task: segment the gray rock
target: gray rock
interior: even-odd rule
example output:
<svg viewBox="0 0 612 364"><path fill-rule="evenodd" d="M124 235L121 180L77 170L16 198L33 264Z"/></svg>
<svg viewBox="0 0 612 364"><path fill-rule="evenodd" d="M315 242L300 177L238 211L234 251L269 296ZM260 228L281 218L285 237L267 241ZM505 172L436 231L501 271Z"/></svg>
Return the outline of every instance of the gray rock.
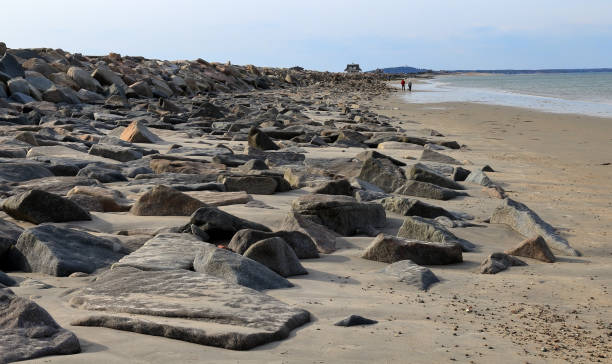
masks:
<svg viewBox="0 0 612 364"><path fill-rule="evenodd" d="M261 130L253 126L249 131L248 138L248 143L250 147L255 148L261 150L277 150L280 148L272 140L268 135Z"/></svg>
<svg viewBox="0 0 612 364"><path fill-rule="evenodd" d="M552 248L569 255L574 256L580 256L579 252L570 246L569 242L558 234L552 226L541 219L537 214L522 203L506 198L501 205L496 208L490 220L490 223L505 224L524 236L529 237L541 235Z"/></svg>
<svg viewBox="0 0 612 364"><path fill-rule="evenodd" d="M434 151L430 149L424 149L419 159L419 160L423 161L427 161L441 163L456 165L461 165L462 163L455 159L451 157L438 152Z"/></svg>
<svg viewBox="0 0 612 364"><path fill-rule="evenodd" d="M405 163L384 154L380 153L376 151L369 150L360 153L355 156L355 158L363 162L364 162L368 159L372 158L377 159L386 159L392 162L394 165L399 166L406 166L406 164Z"/></svg>
<svg viewBox="0 0 612 364"><path fill-rule="evenodd" d="M249 194L258 194L269 195L274 194L277 189L278 184L275 178L270 176L262 176L249 175L245 176L231 176L223 177L221 180L225 187L226 191L230 192L235 191L244 191Z"/></svg>
<svg viewBox="0 0 612 364"><path fill-rule="evenodd" d="M19 77L25 77L25 73L23 67L19 63L15 57L8 53L5 53L0 60L0 72L4 73L12 78Z"/></svg>
<svg viewBox="0 0 612 364"><path fill-rule="evenodd" d="M515 247L506 251L505 253L511 255L525 257L539 260L544 262L551 263L555 262L556 258L549 248L545 240L540 236L527 239L520 243Z"/></svg>
<svg viewBox="0 0 612 364"><path fill-rule="evenodd" d="M166 186L159 185L139 197L139 198L129 211L136 216L189 216L199 209L207 205L201 201L186 194Z"/></svg>
<svg viewBox="0 0 612 364"><path fill-rule="evenodd" d="M328 254L334 252L336 249L336 245L335 241L339 234L323 225L318 217L306 216L293 212L288 212L279 229L281 231L298 231L310 237L315 244L319 252Z"/></svg>
<svg viewBox="0 0 612 364"><path fill-rule="evenodd" d="M141 159L143 155L139 151L129 148L118 146L109 145L103 144L95 144L89 149L89 154L111 159L123 162L134 160Z"/></svg>
<svg viewBox="0 0 612 364"><path fill-rule="evenodd" d="M406 178L402 169L396 165L390 160L386 158L367 158L364 162L359 174L359 178L380 188L387 193L392 192L403 185L406 181Z"/></svg>
<svg viewBox="0 0 612 364"><path fill-rule="evenodd" d="M493 186L494 184L483 171L479 170L475 170L469 174L465 180L465 182L478 184L484 186Z"/></svg>
<svg viewBox="0 0 612 364"><path fill-rule="evenodd" d="M405 238L431 242L439 242L456 243L460 245L463 251L472 251L475 247L475 245L468 241L457 237L436 221L416 216L406 217L396 236Z"/></svg>
<svg viewBox="0 0 612 364"><path fill-rule="evenodd" d="M89 286L73 293L70 302L71 306L83 310L92 310L98 313L79 311L87 316L75 319L71 324L79 326L97 326L158 336L200 344L235 350L247 350L266 343L286 338L292 330L310 321L310 314L306 311L291 307L271 297L251 289L234 284L206 274L184 270L160 271L141 271L135 268L121 267L103 273Z"/></svg>
<svg viewBox="0 0 612 364"><path fill-rule="evenodd" d="M346 179L337 180L326 182L321 185L317 186L312 192L316 194L343 195L352 196L354 190L350 182Z"/></svg>
<svg viewBox="0 0 612 364"><path fill-rule="evenodd" d="M498 252L490 254L480 265L480 273L485 274L495 274L505 270L511 266L524 266L528 264L519 259L507 254Z"/></svg>
<svg viewBox="0 0 612 364"><path fill-rule="evenodd" d="M463 181L468 177L471 172L471 171L459 166L456 166L453 170L453 172L451 177L453 180L458 182Z"/></svg>
<svg viewBox="0 0 612 364"><path fill-rule="evenodd" d="M380 201L381 205L387 210L405 216L417 216L434 219L440 216L444 216L454 220L456 217L451 213L444 209L444 208L425 203L419 200L402 197L394 197L386 197Z"/></svg>
<svg viewBox="0 0 612 364"><path fill-rule="evenodd" d="M40 190L32 190L21 194L10 197L4 201L2 207L5 212L15 219L27 221L37 224L48 222L64 222L82 220L91 220L90 214L75 203L63 197L47 192Z"/></svg>
<svg viewBox="0 0 612 364"><path fill-rule="evenodd" d="M113 169L95 165L88 165L77 172L77 176L85 177L97 180L102 183L123 182L127 181L127 179L120 171Z"/></svg>
<svg viewBox="0 0 612 364"><path fill-rule="evenodd" d="M382 192L378 192L366 190L357 190L354 194L355 199L359 202L367 202L385 198L389 196L387 193Z"/></svg>
<svg viewBox="0 0 612 364"><path fill-rule="evenodd" d="M428 167L422 164L418 163L413 165L406 174L409 179L429 183L443 187L458 190L464 190L463 186L452 180L434 171Z"/></svg>
<svg viewBox="0 0 612 364"><path fill-rule="evenodd" d="M76 272L93 273L98 269L107 267L119 260L125 253L122 246L115 241L94 236L85 232L49 225L42 225L25 230L19 238L16 245L9 252L9 259L16 269L26 272L37 272L57 276L64 277Z"/></svg>
<svg viewBox="0 0 612 364"><path fill-rule="evenodd" d="M227 247L239 254L243 254L252 244L265 239L275 237L281 237L294 251L299 259L319 258L319 256L316 245L308 235L298 231L285 231L267 232L250 229L244 229L235 233Z"/></svg>
<svg viewBox="0 0 612 364"><path fill-rule="evenodd" d="M3 285L7 287L16 286L17 284L17 282L5 273L1 271L0 272L0 288L2 288L2 284Z"/></svg>
<svg viewBox="0 0 612 364"><path fill-rule="evenodd" d="M0 337L0 363L6 363L37 358L52 355L58 355L75 354L81 351L79 341L73 333L59 326L47 311L32 301L15 295L7 289L0 289Z"/></svg>
<svg viewBox="0 0 612 364"><path fill-rule="evenodd" d="M53 173L42 165L37 163L26 163L8 162L6 163L0 163L0 181L5 182L19 182L48 177L52 177Z"/></svg>
<svg viewBox="0 0 612 364"><path fill-rule="evenodd" d="M307 274L307 272L301 264L293 249L281 238L277 237L262 240L252 245L245 251L244 256L260 263L264 265L273 271L284 277Z"/></svg>
<svg viewBox="0 0 612 364"><path fill-rule="evenodd" d="M27 95L31 94L30 93L30 86L29 84L25 79L21 78L14 78L7 82L7 84L8 88L11 94L20 93Z"/></svg>
<svg viewBox="0 0 612 364"><path fill-rule="evenodd" d="M348 327L362 325L370 325L378 323L378 321L365 318L361 316L357 315L351 315L346 318L334 324L335 326L339 326Z"/></svg>
<svg viewBox="0 0 612 364"><path fill-rule="evenodd" d="M130 254L123 257L113 265L113 269L120 267L133 267L142 270L151 271L181 269L192 270L194 260L198 251L203 247L210 244L203 242L192 234L170 233L161 233L144 243L144 245Z"/></svg>
<svg viewBox="0 0 612 364"><path fill-rule="evenodd" d="M381 273L394 277L400 282L403 282L409 285L415 286L421 290L427 290L433 284L439 282L439 280L435 274L429 269L416 264L410 260L401 260L389 265L381 271Z"/></svg>
<svg viewBox="0 0 612 364"><path fill-rule="evenodd" d="M79 87L93 92L97 92L102 91L102 87L99 82L92 77L84 70L78 67L73 67L68 68L67 74Z"/></svg>
<svg viewBox="0 0 612 364"><path fill-rule="evenodd" d="M19 237L24 230L20 227L10 222L0 218L0 258L11 246L15 245Z"/></svg>
<svg viewBox="0 0 612 364"><path fill-rule="evenodd" d="M386 216L384 208L380 204L364 202L358 202L353 198L348 196L332 195L318 195L308 195L297 198L292 203L292 211L304 215L312 215L318 217L324 225L344 236L348 236L361 233L366 235L373 236L378 233L378 228L383 228L386 224Z"/></svg>
<svg viewBox="0 0 612 364"><path fill-rule="evenodd" d="M443 265L463 262L461 245L450 242L439 242L405 239L379 234L368 247L361 258L388 263L393 263L408 259L419 265Z"/></svg>
<svg viewBox="0 0 612 364"><path fill-rule="evenodd" d="M199 209L192 214L189 222L183 229L184 232L190 232L192 224L197 226L209 235L212 242L229 242L236 232L243 229L251 229L270 232L269 228L261 224L253 222L237 217L212 206L207 206Z"/></svg>
<svg viewBox="0 0 612 364"><path fill-rule="evenodd" d="M232 283L236 284L260 291L271 289L288 288L294 286L289 281L271 270L262 264L246 257L224 249L220 249L208 243L207 246L199 251L194 260L193 265L195 271L208 274Z"/></svg>
<svg viewBox="0 0 612 364"><path fill-rule="evenodd" d="M459 196L467 196L467 193L439 186L431 183L410 180L393 192L399 194L426 198L440 200L449 200Z"/></svg>

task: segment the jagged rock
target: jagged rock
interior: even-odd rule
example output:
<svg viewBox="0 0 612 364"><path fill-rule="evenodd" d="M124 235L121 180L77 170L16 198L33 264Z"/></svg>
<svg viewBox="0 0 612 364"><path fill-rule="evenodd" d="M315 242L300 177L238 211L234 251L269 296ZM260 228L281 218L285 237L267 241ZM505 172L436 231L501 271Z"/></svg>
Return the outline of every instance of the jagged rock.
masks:
<svg viewBox="0 0 612 364"><path fill-rule="evenodd" d="M135 143L155 143L161 141L161 139L153 133L140 121L136 120L127 127L123 131L120 136L120 139L128 142Z"/></svg>
<svg viewBox="0 0 612 364"><path fill-rule="evenodd" d="M381 200L381 205L388 211L394 212L404 216L418 216L433 219L440 216L444 216L453 219L457 219L454 215L443 208L425 203L419 200L401 197L388 197Z"/></svg>
<svg viewBox="0 0 612 364"><path fill-rule="evenodd" d="M310 237L315 244L319 252L328 254L334 252L336 249L336 238L340 235L323 225L318 218L309 216L307 217L294 212L289 212L286 216L278 231L298 231Z"/></svg>
<svg viewBox="0 0 612 364"><path fill-rule="evenodd" d="M421 241L449 243L456 243L460 245L463 251L471 251L476 247L471 242L457 237L436 221L416 216L406 217L397 234L398 237L420 240Z"/></svg>
<svg viewBox="0 0 612 364"><path fill-rule="evenodd" d="M144 81L139 81L134 83L129 86L129 89L131 89L139 96L148 98L152 98L153 94L150 86Z"/></svg>
<svg viewBox="0 0 612 364"><path fill-rule="evenodd" d="M334 324L336 326L340 326L347 327L361 325L370 325L378 323L378 321L368 319L358 315L351 315L346 318Z"/></svg>
<svg viewBox="0 0 612 364"><path fill-rule="evenodd" d="M540 235L555 249L567 254L574 256L580 256L579 252L571 247L566 239L557 234L554 228L540 218L537 214L522 203L506 198L501 205L496 208L490 220L490 223L506 224L524 236L535 236Z"/></svg>
<svg viewBox="0 0 612 364"><path fill-rule="evenodd" d="M341 179L334 181L330 181L316 187L312 192L315 194L342 195L353 196L354 190L350 182L346 179Z"/></svg>
<svg viewBox="0 0 612 364"><path fill-rule="evenodd" d="M236 284L260 291L271 289L288 288L294 286L289 281L260 263L236 253L221 249L209 244L200 250L196 256L193 265L195 271L208 274L232 283Z"/></svg>
<svg viewBox="0 0 612 364"><path fill-rule="evenodd" d="M466 177L465 182L478 184L484 186L493 186L494 184L483 171L479 170L475 170L477 171L473 171Z"/></svg>
<svg viewBox="0 0 612 364"><path fill-rule="evenodd" d="M93 273L98 269L108 267L126 254L118 242L94 236L85 232L49 225L41 225L24 231L19 238L16 245L9 252L9 260L14 268L26 272L37 272L57 276L64 277L76 272Z"/></svg>
<svg viewBox="0 0 612 364"><path fill-rule="evenodd" d="M456 182L434 171L423 164L417 163L410 168L406 174L409 179L418 181L423 182L431 183L438 186L458 190L463 190L464 188Z"/></svg>
<svg viewBox="0 0 612 364"><path fill-rule="evenodd" d="M462 163L455 159L451 157L435 151L428 149L424 149L419 159L419 160L423 161L427 161L441 163L457 165L461 165Z"/></svg>
<svg viewBox="0 0 612 364"><path fill-rule="evenodd" d="M480 265L480 273L485 274L495 274L505 270L511 266L523 266L528 265L519 259L507 254L498 252L490 254Z"/></svg>
<svg viewBox="0 0 612 364"><path fill-rule="evenodd" d="M109 168L109 167L95 165L91 164L79 170L77 176L81 177L85 177L97 180L102 183L123 182L127 181L127 178L118 170Z"/></svg>
<svg viewBox="0 0 612 364"><path fill-rule="evenodd" d="M128 211L132 205L125 199L125 197L121 192L114 190L101 187L89 186L76 186L67 193L67 197L70 198L79 195L90 197L98 201L104 212L117 212Z"/></svg>
<svg viewBox="0 0 612 364"><path fill-rule="evenodd" d="M436 242L417 240L405 239L379 234L368 247L361 258L388 263L393 263L408 259L419 265L440 265L458 263L462 262L462 249L460 245L452 242Z"/></svg>
<svg viewBox="0 0 612 364"><path fill-rule="evenodd" d="M205 246L210 244L203 242L192 234L172 233L160 233L153 238L147 241L138 249L122 258L113 265L113 269L120 267L132 267L148 271L169 270L180 269L193 270L193 263L198 251Z"/></svg>
<svg viewBox="0 0 612 364"><path fill-rule="evenodd" d="M556 260L554 255L549 248L545 240L540 236L535 237L527 239L520 243L515 247L504 252L509 255L525 257L535 259L548 263L552 263Z"/></svg>
<svg viewBox="0 0 612 364"><path fill-rule="evenodd" d="M277 181L274 177L268 176L248 175L246 176L229 176L223 177L220 181L225 187L226 191L243 191L249 194L257 194L270 195L276 192L278 185Z"/></svg>
<svg viewBox="0 0 612 364"><path fill-rule="evenodd" d="M38 358L51 355L60 355L75 354L81 351L79 341L73 333L60 327L47 311L32 301L15 295L7 289L0 289L0 334L2 338L0 342L0 362L7 363Z"/></svg>
<svg viewBox="0 0 612 364"><path fill-rule="evenodd" d="M422 290L426 290L433 284L439 282L439 280L433 272L429 269L416 264L410 260L401 260L389 265L380 272L393 277L399 281L416 287Z"/></svg>
<svg viewBox="0 0 612 364"><path fill-rule="evenodd" d="M75 203L63 197L47 192L40 190L32 190L21 194L10 197L4 201L2 207L5 212L15 219L27 221L37 224L48 222L63 222L81 220L91 220L90 214Z"/></svg>
<svg viewBox="0 0 612 364"><path fill-rule="evenodd" d="M471 171L459 166L455 166L453 170L451 177L455 182L465 181L468 176L470 175Z"/></svg>
<svg viewBox="0 0 612 364"><path fill-rule="evenodd" d="M11 246L15 245L19 237L23 231L21 227L3 219L0 219L0 258Z"/></svg>
<svg viewBox="0 0 612 364"><path fill-rule="evenodd" d="M92 77L84 70L78 67L73 67L68 68L67 74L79 87L93 92L97 92L102 90L102 87L99 82Z"/></svg>
<svg viewBox="0 0 612 364"><path fill-rule="evenodd" d="M235 350L246 350L270 342L286 338L293 329L310 321L310 314L306 311L291 307L271 297L251 289L234 284L206 274L184 270L160 271L141 271L135 268L121 267L104 273L88 286L73 293L70 302L71 306L83 310L95 310L95 314L90 312L87 316L76 319L70 324L80 326L98 326L181 340L189 342Z"/></svg>
<svg viewBox="0 0 612 364"><path fill-rule="evenodd" d="M84 195L74 195L66 198L75 203L85 210L91 212L93 211L98 212L104 212L104 209L102 205L99 200L92 196Z"/></svg>
<svg viewBox="0 0 612 364"><path fill-rule="evenodd" d="M253 148L261 150L278 150L279 148L266 133L255 127L253 127L249 130L248 139L248 145Z"/></svg>
<svg viewBox="0 0 612 364"><path fill-rule="evenodd" d="M111 159L123 162L140 159L143 155L139 151L129 148L118 146L102 144L95 144L89 149L89 154Z"/></svg>
<svg viewBox="0 0 612 364"><path fill-rule="evenodd" d="M250 229L244 229L235 233L227 247L239 254L243 254L250 246L259 241L274 237L281 237L294 251L299 259L319 258L316 245L308 235L298 231L286 231L266 232Z"/></svg>
<svg viewBox="0 0 612 364"><path fill-rule="evenodd" d="M19 63L15 57L10 54L6 53L0 59L0 72L4 73L12 78L19 77L25 77L25 73L23 67Z"/></svg>
<svg viewBox="0 0 612 364"><path fill-rule="evenodd" d="M304 215L312 215L318 217L324 225L344 236L362 233L370 236L374 236L378 233L377 229L386 226L386 215L384 209L380 204L365 202L358 202L353 198L348 196L312 194L300 197L296 199L292 202L292 210L297 213Z"/></svg>
<svg viewBox="0 0 612 364"><path fill-rule="evenodd" d="M467 196L467 193L458 191L452 189L441 187L431 183L410 180L393 192L399 194L426 198L440 200L449 200L459 196Z"/></svg>
<svg viewBox="0 0 612 364"><path fill-rule="evenodd" d="M0 163L0 181L5 182L19 182L48 177L52 177L53 173L42 165L34 163L19 163L7 162L5 163Z"/></svg>
<svg viewBox="0 0 612 364"><path fill-rule="evenodd" d="M293 249L281 238L276 237L265 239L253 244L244 252L244 256L260 263L264 265L273 271L284 277L306 274L308 273L301 264Z"/></svg>
<svg viewBox="0 0 612 364"><path fill-rule="evenodd" d="M402 169L396 165L390 160L386 158L367 158L364 162L359 174L359 178L376 186L388 193L392 192L403 185L406 181L406 178Z"/></svg>
<svg viewBox="0 0 612 364"><path fill-rule="evenodd" d="M201 201L186 194L169 187L162 185L158 185L141 196L135 203L130 210L131 213L138 216L189 216L199 209L207 205Z"/></svg>
<svg viewBox="0 0 612 364"><path fill-rule="evenodd" d="M266 226L237 217L212 206L207 206L199 209L192 214L189 222L182 230L190 233L192 224L197 226L205 232L211 237L211 242L228 241L232 238L237 231L244 229L251 229L269 232L271 230Z"/></svg>
<svg viewBox="0 0 612 364"><path fill-rule="evenodd" d="M369 151L365 151L358 154L353 158L355 158L363 162L364 162L368 159L372 158L377 159L386 159L390 161L395 165L400 167L402 166L406 166L406 164L396 159L376 151L368 150Z"/></svg>

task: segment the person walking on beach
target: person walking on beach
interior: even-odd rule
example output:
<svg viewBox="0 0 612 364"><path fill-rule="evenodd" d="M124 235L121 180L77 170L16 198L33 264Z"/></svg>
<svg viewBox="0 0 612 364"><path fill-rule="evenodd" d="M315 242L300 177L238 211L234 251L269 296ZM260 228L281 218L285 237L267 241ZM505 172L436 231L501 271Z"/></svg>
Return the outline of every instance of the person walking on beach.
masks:
<svg viewBox="0 0 612 364"><path fill-rule="evenodd" d="M405 91L405 80L403 79L402 78L401 83L402 91Z"/></svg>
<svg viewBox="0 0 612 364"><path fill-rule="evenodd" d="M411 93L412 87L412 83L410 79L408 83L408 88Z"/></svg>

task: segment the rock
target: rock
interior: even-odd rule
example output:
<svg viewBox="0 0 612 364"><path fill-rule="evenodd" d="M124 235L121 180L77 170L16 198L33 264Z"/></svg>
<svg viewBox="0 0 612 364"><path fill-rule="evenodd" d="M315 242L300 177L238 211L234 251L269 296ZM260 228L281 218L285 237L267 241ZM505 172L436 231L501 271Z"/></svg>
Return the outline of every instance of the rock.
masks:
<svg viewBox="0 0 612 364"><path fill-rule="evenodd" d="M128 87L125 83L120 76L115 73L107 66L98 66L91 75L96 80L103 85L114 85L118 87L123 90L126 90Z"/></svg>
<svg viewBox="0 0 612 364"><path fill-rule="evenodd" d="M97 269L108 267L125 255L122 246L118 243L108 239L100 238L84 232L50 225L41 225L24 231L19 238L14 248L9 251L9 261L14 264L16 269L26 272L38 272L60 277L64 277L76 272L94 273Z"/></svg>
<svg viewBox="0 0 612 364"><path fill-rule="evenodd" d="M193 265L196 272L208 274L226 281L260 291L264 290L286 288L294 286L287 280L260 263L236 253L224 249L220 249L212 245L208 245L200 250L196 256Z"/></svg>
<svg viewBox="0 0 612 364"><path fill-rule="evenodd" d="M19 182L48 177L52 177L53 173L42 165L35 163L29 163L7 162L5 163L0 163L0 181L5 182Z"/></svg>
<svg viewBox="0 0 612 364"><path fill-rule="evenodd" d="M197 161L184 161L180 160L158 159L151 159L150 165L151 169L157 174L168 173L195 174L211 174L218 175L220 171L225 169L225 166L214 163L208 163L204 161L201 162Z"/></svg>
<svg viewBox="0 0 612 364"><path fill-rule="evenodd" d="M549 248L545 240L540 236L535 237L527 239L522 242L515 247L504 252L509 255L525 257L535 259L548 263L552 263L556 260L554 255Z"/></svg>
<svg viewBox="0 0 612 364"><path fill-rule="evenodd" d="M278 150L279 148L266 133L255 127L253 127L249 130L248 139L248 145L253 148L261 150Z"/></svg>
<svg viewBox="0 0 612 364"><path fill-rule="evenodd" d="M361 325L370 325L378 323L378 321L368 319L358 315L351 315L346 318L334 324L336 326L340 326L347 327Z"/></svg>
<svg viewBox="0 0 612 364"><path fill-rule="evenodd" d="M423 161L427 161L440 163L457 165L461 165L462 163L455 159L451 157L435 151L428 149L424 149L419 159L419 160Z"/></svg>
<svg viewBox="0 0 612 364"><path fill-rule="evenodd" d="M1 271L0 272L0 289L4 288L2 286L10 287L12 286L16 286L17 284L17 282L5 273Z"/></svg>
<svg viewBox="0 0 612 364"><path fill-rule="evenodd" d="M441 187L431 183L410 180L393 192L399 194L426 198L440 200L449 200L459 196L467 196L467 193L458 191L452 189Z"/></svg>
<svg viewBox="0 0 612 364"><path fill-rule="evenodd" d="M101 187L89 186L76 186L67 193L68 198L79 195L91 197L92 198L99 202L103 212L117 212L128 211L132 205L125 199L125 197L121 192L114 190Z"/></svg>
<svg viewBox="0 0 612 364"><path fill-rule="evenodd" d="M379 192L366 190L357 190L354 194L355 199L360 202L365 202L372 201L384 198L388 196L390 196L389 195L383 192Z"/></svg>
<svg viewBox="0 0 612 364"><path fill-rule="evenodd" d="M92 77L84 70L78 67L73 67L68 68L67 74L79 87L93 92L98 92L102 90L102 87L99 82Z"/></svg>
<svg viewBox="0 0 612 364"><path fill-rule="evenodd" d="M507 197L503 188L497 185L493 185L489 187L483 187L482 190L484 192L491 198L504 199Z"/></svg>
<svg viewBox="0 0 612 364"><path fill-rule="evenodd" d="M384 209L380 204L365 202L358 202L353 198L348 196L315 194L303 196L296 199L292 202L292 211L304 215L312 215L318 217L324 225L344 236L348 236L361 233L371 236L378 234L377 229L386 226L386 215Z"/></svg>
<svg viewBox="0 0 612 364"><path fill-rule="evenodd" d="M286 216L278 231L298 231L310 237L315 244L319 252L327 254L334 252L336 249L336 239L339 235L335 231L331 230L314 220L321 221L317 218L306 217L294 212L289 212Z"/></svg>
<svg viewBox="0 0 612 364"><path fill-rule="evenodd" d="M495 274L505 270L511 266L523 266L528 265L519 259L507 254L498 252L490 254L480 265L480 273L485 274Z"/></svg>
<svg viewBox="0 0 612 364"><path fill-rule="evenodd" d="M112 266L113 270L119 267L133 267L142 270L151 271L181 269L193 270L193 263L197 253L200 249L210 244L203 242L193 235L180 233L161 233L144 243L144 245L130 254L125 256Z"/></svg>
<svg viewBox="0 0 612 364"><path fill-rule="evenodd" d="M475 247L473 243L457 237L436 221L416 216L411 217L406 217L397 234L398 237L430 242L456 243L460 245L463 251L472 251ZM417 261L414 261L418 264L421 264Z"/></svg>
<svg viewBox="0 0 612 364"><path fill-rule="evenodd" d="M101 144L93 144L89 151L89 154L111 159L123 162L131 161L132 160L141 159L143 155L139 151L129 148L122 147L118 146Z"/></svg>
<svg viewBox="0 0 612 364"><path fill-rule="evenodd" d="M3 219L0 219L0 258L11 246L15 245L19 237L23 231L23 229L17 225Z"/></svg>
<svg viewBox="0 0 612 364"><path fill-rule="evenodd" d="M0 72L4 73L12 78L19 77L25 77L25 73L23 67L19 63L15 57L10 54L6 53L0 59Z"/></svg>
<svg viewBox="0 0 612 364"><path fill-rule="evenodd" d="M81 351L79 341L73 333L60 327L47 311L32 301L15 295L6 289L0 289L0 333L2 337L0 341L0 363L7 363L38 358L51 355L60 355L75 354Z"/></svg>
<svg viewBox="0 0 612 364"><path fill-rule="evenodd" d="M361 258L388 263L393 263L408 259L419 265L442 265L462 262L462 249L460 245L450 242L437 242L402 239L396 237L379 234L368 247Z"/></svg>
<svg viewBox="0 0 612 364"><path fill-rule="evenodd" d="M294 251L299 259L319 258L316 245L308 235L298 231L285 231L267 232L250 229L244 229L237 232L227 246L233 251L239 254L243 254L250 246L259 241L274 237L281 237Z"/></svg>
<svg viewBox="0 0 612 364"><path fill-rule="evenodd" d="M261 224L256 223L237 217L212 206L206 206L199 209L192 214L189 222L182 230L190 233L192 224L197 226L205 232L211 237L211 242L228 242L234 235L238 231L244 229L251 229L269 232L269 228Z"/></svg>
<svg viewBox="0 0 612 364"><path fill-rule="evenodd" d="M389 265L380 272L398 279L399 282L403 282L410 285L415 286L421 290L427 290L433 284L439 282L439 280L433 272L429 269L416 264L410 260L401 260Z"/></svg>
<svg viewBox="0 0 612 364"><path fill-rule="evenodd" d="M465 181L468 176L470 175L471 171L459 166L455 166L453 170L451 177L455 182Z"/></svg>
<svg viewBox="0 0 612 364"><path fill-rule="evenodd" d="M497 207L490 219L490 223L506 224L524 236L534 236L541 235L552 247L566 254L574 256L580 256L579 252L571 247L566 239L557 234L554 228L540 218L537 214L522 203L506 198L501 205Z"/></svg>
<svg viewBox="0 0 612 364"><path fill-rule="evenodd" d="M386 158L367 158L364 162L359 174L358 178L374 185L380 188L387 193L392 192L403 185L406 181L406 178L402 169L394 164L392 161Z"/></svg>
<svg viewBox="0 0 612 364"><path fill-rule="evenodd" d="M95 314L82 311L87 316L76 319L70 324L80 326L98 326L181 340L189 342L235 350L247 350L266 343L286 338L293 329L311 321L307 311L291 307L271 297L251 289L234 284L206 274L184 270L158 271L141 271L135 268L121 267L104 273L88 286L73 293L70 299L70 305L81 310L94 310Z"/></svg>
<svg viewBox="0 0 612 364"><path fill-rule="evenodd" d="M225 187L226 191L243 191L249 194L256 194L269 195L274 194L277 189L278 184L275 178L270 176L248 175L246 176L231 176L223 177L220 181Z"/></svg>
<svg viewBox="0 0 612 364"><path fill-rule="evenodd" d="M358 154L353 158L355 158L363 162L364 162L368 159L372 158L377 159L386 159L390 161L395 165L400 167L402 166L406 166L406 164L396 159L376 151L368 150L369 151L365 151Z"/></svg>
<svg viewBox="0 0 612 364"><path fill-rule="evenodd" d="M129 89L131 89L139 96L147 98L152 98L153 94L150 86L144 81L139 81L135 83L134 83L129 86Z"/></svg>
<svg viewBox="0 0 612 364"><path fill-rule="evenodd" d="M346 179L339 179L341 180L331 181L327 182L321 185L316 187L312 192L315 194L342 195L353 196L353 188L350 182Z"/></svg>
<svg viewBox="0 0 612 364"><path fill-rule="evenodd" d="M189 195L203 202L207 205L216 206L222 206L240 204L246 204L252 201L252 197L248 194L242 191L236 192L225 192L203 191L198 191L194 192L190 192Z"/></svg>
<svg viewBox="0 0 612 364"><path fill-rule="evenodd" d="M138 120L133 122L121 133L120 138L122 140L133 143L155 143L161 141L161 139L149 130L141 121Z"/></svg>
<svg viewBox="0 0 612 364"><path fill-rule="evenodd" d="M207 205L201 201L186 194L169 187L162 185L157 185L151 190L142 195L131 208L130 212L135 215L140 216L189 216L199 209Z"/></svg>
<svg viewBox="0 0 612 364"><path fill-rule="evenodd" d="M81 207L85 210L91 212L93 211L98 212L104 212L102 204L95 197L84 195L74 195L67 198Z"/></svg>
<svg viewBox="0 0 612 364"><path fill-rule="evenodd" d="M470 173L465 180L465 182L478 184L484 186L493 186L494 184L488 177L485 173L479 170L477 170Z"/></svg>
<svg viewBox="0 0 612 364"><path fill-rule="evenodd" d="M453 219L457 219L454 215L443 208L425 203L415 199L400 197L388 197L381 200L381 204L387 211L391 211L404 216L418 216L433 219L440 216L444 216Z"/></svg>
<svg viewBox="0 0 612 364"><path fill-rule="evenodd" d="M37 224L48 222L64 222L82 220L91 220L90 214L75 203L63 197L47 192L40 190L32 190L21 194L10 197L4 201L2 207L5 212L12 217L18 220L28 221Z"/></svg>
<svg viewBox="0 0 612 364"><path fill-rule="evenodd" d="M464 188L456 182L444 176L443 176L424 165L419 163L413 165L406 174L409 179L429 183L443 187L458 190L463 190Z"/></svg>
<svg viewBox="0 0 612 364"><path fill-rule="evenodd" d="M106 167L91 164L79 170L76 176L85 177L97 180L102 183L123 182L127 181L127 179L120 171Z"/></svg>
<svg viewBox="0 0 612 364"><path fill-rule="evenodd" d="M307 272L301 264L293 249L281 238L277 237L267 238L252 245L244 252L244 256L260 263L264 265L273 271L284 277L307 274Z"/></svg>
<svg viewBox="0 0 612 364"><path fill-rule="evenodd" d="M29 82L22 78L13 78L7 82L7 85L11 94L20 93L27 95L31 94L30 93L30 87Z"/></svg>

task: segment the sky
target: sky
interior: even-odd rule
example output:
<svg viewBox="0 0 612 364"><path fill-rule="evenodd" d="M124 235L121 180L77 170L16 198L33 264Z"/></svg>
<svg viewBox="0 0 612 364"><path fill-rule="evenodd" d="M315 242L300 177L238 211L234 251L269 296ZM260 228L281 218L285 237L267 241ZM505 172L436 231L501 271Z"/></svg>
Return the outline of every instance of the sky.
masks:
<svg viewBox="0 0 612 364"><path fill-rule="evenodd" d="M112 53L168 60L201 58L211 61L281 67L301 66L308 69L342 71L348 63L359 63L364 70L405 65L440 70L469 69L612 68L612 0L512 0L408 0L398 1L376 0L308 0L304 1L284 0L215 1L201 0L101 0L41 0L19 1L3 0L1 4L0 39L10 48L60 48L66 51L91 55Z"/></svg>

